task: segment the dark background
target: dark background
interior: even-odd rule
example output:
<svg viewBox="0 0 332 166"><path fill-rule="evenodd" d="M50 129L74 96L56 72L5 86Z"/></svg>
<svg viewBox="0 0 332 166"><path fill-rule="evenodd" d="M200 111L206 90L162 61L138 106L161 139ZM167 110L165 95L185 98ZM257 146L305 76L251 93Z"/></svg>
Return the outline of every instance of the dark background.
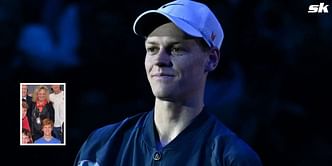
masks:
<svg viewBox="0 0 332 166"><path fill-rule="evenodd" d="M148 9L156 9L167 1L148 0L136 1L123 0L119 1L103 0L0 0L0 78L2 85L2 135L5 157L15 157L10 160L14 165L21 163L28 165L72 165L79 148L92 130L119 121L124 118L139 112L148 111L153 107L153 97L144 72L144 40L134 35L132 28L133 22L139 14ZM332 1L292 0L256 0L252 1L238 0L225 0L223 1L203 1L215 12L223 27L225 36L221 50L221 61L216 71L210 74L206 92L206 104L223 122L256 150L265 165L273 166L288 165L295 166L328 165L332 163L331 123L330 116L331 85ZM63 147L43 147L19 146L19 86L21 82L66 82L67 145ZM307 13L309 5L321 3L329 4L330 13L314 14Z"/></svg>

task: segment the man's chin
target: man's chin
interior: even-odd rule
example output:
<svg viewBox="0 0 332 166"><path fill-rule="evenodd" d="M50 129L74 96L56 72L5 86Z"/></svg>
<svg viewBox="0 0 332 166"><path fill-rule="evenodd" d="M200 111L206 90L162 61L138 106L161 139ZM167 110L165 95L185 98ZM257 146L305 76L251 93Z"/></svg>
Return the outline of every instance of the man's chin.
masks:
<svg viewBox="0 0 332 166"><path fill-rule="evenodd" d="M154 93L154 96L158 99L164 101L176 101L176 96L175 98L174 94L166 93Z"/></svg>
<svg viewBox="0 0 332 166"><path fill-rule="evenodd" d="M170 95L167 93L157 92L153 92L153 93L156 98L160 98L160 99L164 98L168 98Z"/></svg>

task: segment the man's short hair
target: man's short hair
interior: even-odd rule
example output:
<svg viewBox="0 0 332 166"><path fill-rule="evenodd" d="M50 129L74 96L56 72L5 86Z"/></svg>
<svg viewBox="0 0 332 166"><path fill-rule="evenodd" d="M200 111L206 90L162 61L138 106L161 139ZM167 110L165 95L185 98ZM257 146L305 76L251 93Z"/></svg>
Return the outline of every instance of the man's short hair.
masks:
<svg viewBox="0 0 332 166"><path fill-rule="evenodd" d="M43 118L42 124L42 128L46 125L51 125L52 129L54 125L54 123L51 119L45 118L44 120Z"/></svg>

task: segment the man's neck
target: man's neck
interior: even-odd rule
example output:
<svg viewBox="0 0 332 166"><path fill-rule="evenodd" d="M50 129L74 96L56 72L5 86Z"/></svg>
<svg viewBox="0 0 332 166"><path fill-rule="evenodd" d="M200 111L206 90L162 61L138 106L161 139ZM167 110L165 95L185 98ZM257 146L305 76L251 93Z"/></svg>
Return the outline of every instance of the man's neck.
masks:
<svg viewBox="0 0 332 166"><path fill-rule="evenodd" d="M54 137L51 135L44 135L44 139L48 141L49 141Z"/></svg>
<svg viewBox="0 0 332 166"><path fill-rule="evenodd" d="M157 98L156 97L155 105L154 120L156 128L158 133L161 146L164 147L179 135L192 121L202 110L204 105L203 102L193 105L188 105L181 103L176 103L168 101L161 100Z"/></svg>

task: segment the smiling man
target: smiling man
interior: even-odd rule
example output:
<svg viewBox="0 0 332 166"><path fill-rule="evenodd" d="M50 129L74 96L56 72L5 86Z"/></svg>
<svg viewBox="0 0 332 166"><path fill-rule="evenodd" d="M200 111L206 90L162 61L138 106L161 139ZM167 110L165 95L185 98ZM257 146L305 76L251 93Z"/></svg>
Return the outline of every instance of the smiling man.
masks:
<svg viewBox="0 0 332 166"><path fill-rule="evenodd" d="M155 10L150 10L141 14L136 20L133 27L135 33L145 38L146 55L145 60L145 68L148 80L155 98L155 105L152 111L140 114L126 119L118 123L101 128L92 133L82 147L75 161L75 165L124 165L134 166L157 165L182 165L199 166L203 165L238 166L260 166L261 162L256 153L243 141L227 128L213 115L204 108L204 92L207 75L217 67L220 57L219 51L223 40L223 31L216 17L206 5L193 1L181 0L171 2Z"/></svg>
<svg viewBox="0 0 332 166"><path fill-rule="evenodd" d="M47 118L42 121L42 125L43 137L40 138L35 141L34 143L39 144L59 144L61 143L60 140L57 139L52 136L52 132L54 125L53 121L49 119L48 120Z"/></svg>

